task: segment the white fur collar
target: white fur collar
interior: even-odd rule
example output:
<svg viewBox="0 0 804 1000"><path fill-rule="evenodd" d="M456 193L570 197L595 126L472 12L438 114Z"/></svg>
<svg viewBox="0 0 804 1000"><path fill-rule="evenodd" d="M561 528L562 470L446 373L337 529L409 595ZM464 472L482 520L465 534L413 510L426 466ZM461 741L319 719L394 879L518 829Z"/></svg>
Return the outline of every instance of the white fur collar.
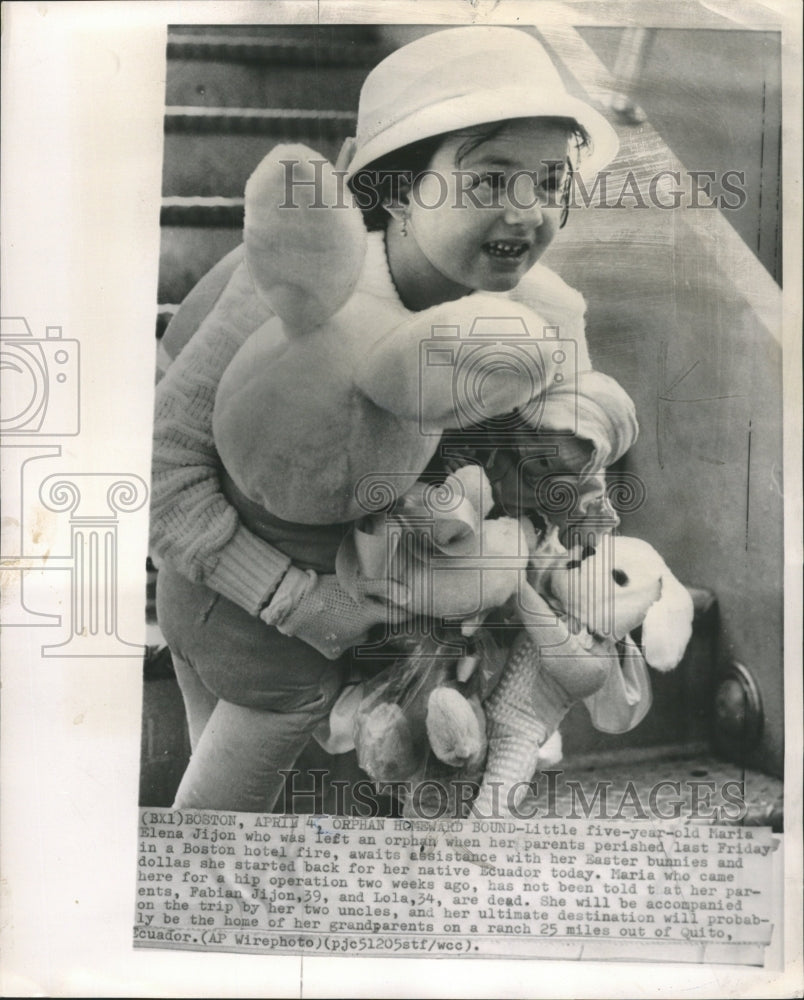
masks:
<svg viewBox="0 0 804 1000"><path fill-rule="evenodd" d="M552 321L562 325L571 319L577 321L581 320L585 311L585 303L580 293L566 284L560 276L538 261L527 273L517 287L509 292L483 294L498 294L503 297L522 302ZM381 231L368 232L365 263L358 285L360 291L394 303L406 313L410 313L402 303L393 281L386 256L385 233Z"/></svg>

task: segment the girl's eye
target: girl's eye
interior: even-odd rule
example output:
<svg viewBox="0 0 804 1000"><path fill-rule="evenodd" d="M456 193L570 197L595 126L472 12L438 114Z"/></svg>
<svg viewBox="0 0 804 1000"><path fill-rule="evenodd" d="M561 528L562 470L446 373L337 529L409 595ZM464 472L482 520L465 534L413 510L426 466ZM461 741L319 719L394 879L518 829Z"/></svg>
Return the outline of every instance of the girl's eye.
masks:
<svg viewBox="0 0 804 1000"><path fill-rule="evenodd" d="M497 172L494 172L485 174L479 176L479 183L495 191L499 191L503 189L505 185L505 179L504 174Z"/></svg>

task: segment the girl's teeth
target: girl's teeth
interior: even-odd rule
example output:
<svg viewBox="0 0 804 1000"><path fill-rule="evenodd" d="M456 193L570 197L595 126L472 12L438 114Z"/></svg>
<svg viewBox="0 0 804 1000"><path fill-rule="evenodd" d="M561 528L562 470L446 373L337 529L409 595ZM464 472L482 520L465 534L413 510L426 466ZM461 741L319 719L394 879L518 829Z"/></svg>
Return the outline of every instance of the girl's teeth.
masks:
<svg viewBox="0 0 804 1000"><path fill-rule="evenodd" d="M487 251L492 255L504 257L513 257L520 256L526 249L523 244L514 244L501 241L496 241L491 243L487 244Z"/></svg>

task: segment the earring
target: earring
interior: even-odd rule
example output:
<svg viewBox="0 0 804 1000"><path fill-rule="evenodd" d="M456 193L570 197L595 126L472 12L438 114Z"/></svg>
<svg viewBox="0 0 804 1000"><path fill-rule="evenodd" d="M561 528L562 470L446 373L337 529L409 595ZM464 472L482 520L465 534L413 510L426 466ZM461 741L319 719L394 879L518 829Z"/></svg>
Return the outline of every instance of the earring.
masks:
<svg viewBox="0 0 804 1000"><path fill-rule="evenodd" d="M407 237L407 216L403 216L401 220L401 233L402 237Z"/></svg>

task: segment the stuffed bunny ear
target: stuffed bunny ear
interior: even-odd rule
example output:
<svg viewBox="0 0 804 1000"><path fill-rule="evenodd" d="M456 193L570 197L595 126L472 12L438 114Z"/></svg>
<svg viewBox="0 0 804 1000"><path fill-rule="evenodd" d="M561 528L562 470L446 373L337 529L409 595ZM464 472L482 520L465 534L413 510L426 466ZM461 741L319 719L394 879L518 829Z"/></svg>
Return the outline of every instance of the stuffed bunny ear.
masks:
<svg viewBox="0 0 804 1000"><path fill-rule="evenodd" d="M264 158L246 184L244 240L247 265L257 290L286 325L288 333L303 334L319 326L342 307L354 292L362 269L366 246L366 232L361 215L342 177L325 158L302 144L278 145Z"/></svg>
<svg viewBox="0 0 804 1000"><path fill-rule="evenodd" d="M693 603L688 591L665 566L661 579L661 593L659 598L649 609L642 626L642 636L645 658L650 666L660 671L668 671L677 666L683 656L692 633Z"/></svg>

